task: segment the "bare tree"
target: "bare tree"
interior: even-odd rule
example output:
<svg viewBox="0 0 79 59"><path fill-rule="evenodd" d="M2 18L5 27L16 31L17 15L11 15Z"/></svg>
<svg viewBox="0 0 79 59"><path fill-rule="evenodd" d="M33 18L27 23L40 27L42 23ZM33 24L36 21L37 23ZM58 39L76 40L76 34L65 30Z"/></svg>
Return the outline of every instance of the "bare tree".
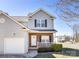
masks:
<svg viewBox="0 0 79 59"><path fill-rule="evenodd" d="M56 0L56 3L52 3L51 5L50 3L45 3L45 0L37 0L42 3L43 5L45 5L46 7L49 7L51 9L52 7L56 9L56 13L57 15L62 20L73 30L73 40L78 40L78 38L77 38L78 35L77 35L79 30L79 0ZM48 1L51 1L51 0ZM54 5L53 4L54 4ZM75 36L75 37L74 37Z"/></svg>
<svg viewBox="0 0 79 59"><path fill-rule="evenodd" d="M79 28L78 25L79 27L79 0L58 0L57 4L56 2L56 7L59 13L59 17L70 27L72 28L73 32L73 37L75 41L79 41L77 37L78 35L77 36ZM75 39L74 37L75 35Z"/></svg>

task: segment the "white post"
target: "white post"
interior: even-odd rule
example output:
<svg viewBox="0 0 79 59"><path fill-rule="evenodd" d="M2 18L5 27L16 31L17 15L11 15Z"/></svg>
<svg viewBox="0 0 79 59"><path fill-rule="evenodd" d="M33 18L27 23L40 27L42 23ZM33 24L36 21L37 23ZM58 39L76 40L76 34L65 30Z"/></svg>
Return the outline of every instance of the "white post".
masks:
<svg viewBox="0 0 79 59"><path fill-rule="evenodd" d="M28 32L25 32L25 40L24 45L25 43L25 48L24 49L26 54L28 52L29 42L29 37Z"/></svg>

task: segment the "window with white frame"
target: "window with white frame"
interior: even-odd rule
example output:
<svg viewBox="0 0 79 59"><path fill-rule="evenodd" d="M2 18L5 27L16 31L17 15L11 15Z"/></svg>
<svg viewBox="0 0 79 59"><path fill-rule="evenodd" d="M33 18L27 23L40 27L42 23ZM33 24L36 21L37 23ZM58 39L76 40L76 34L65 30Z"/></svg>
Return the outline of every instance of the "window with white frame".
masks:
<svg viewBox="0 0 79 59"><path fill-rule="evenodd" d="M45 20L41 20L41 27L45 27Z"/></svg>
<svg viewBox="0 0 79 59"><path fill-rule="evenodd" d="M46 43L50 42L49 41L49 36L47 35L42 35L41 38L41 42Z"/></svg>
<svg viewBox="0 0 79 59"><path fill-rule="evenodd" d="M37 20L36 26L39 27L41 26L41 21L39 20Z"/></svg>
<svg viewBox="0 0 79 59"><path fill-rule="evenodd" d="M47 27L47 19L43 20L36 20L35 18L35 27Z"/></svg>

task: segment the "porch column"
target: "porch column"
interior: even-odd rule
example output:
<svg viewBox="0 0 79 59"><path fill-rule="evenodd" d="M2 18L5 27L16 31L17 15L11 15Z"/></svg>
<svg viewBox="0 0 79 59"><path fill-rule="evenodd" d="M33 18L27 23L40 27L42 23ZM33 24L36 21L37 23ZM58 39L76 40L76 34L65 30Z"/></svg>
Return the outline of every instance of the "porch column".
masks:
<svg viewBox="0 0 79 59"><path fill-rule="evenodd" d="M50 37L50 42L53 42L53 34L51 34Z"/></svg>
<svg viewBox="0 0 79 59"><path fill-rule="evenodd" d="M25 46L24 47L25 53L28 52L29 42L29 36L28 32L25 32L25 40L24 44Z"/></svg>

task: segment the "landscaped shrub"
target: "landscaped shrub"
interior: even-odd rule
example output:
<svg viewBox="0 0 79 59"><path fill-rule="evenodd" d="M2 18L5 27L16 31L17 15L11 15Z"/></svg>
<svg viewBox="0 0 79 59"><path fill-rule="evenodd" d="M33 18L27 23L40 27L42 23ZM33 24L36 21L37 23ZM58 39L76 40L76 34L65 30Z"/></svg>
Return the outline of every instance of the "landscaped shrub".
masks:
<svg viewBox="0 0 79 59"><path fill-rule="evenodd" d="M51 48L47 47L49 48L41 47L43 48L38 48L38 52L51 52L52 51Z"/></svg>
<svg viewBox="0 0 79 59"><path fill-rule="evenodd" d="M52 44L50 48L52 49L50 50L57 51L61 51L62 49L62 44Z"/></svg>
<svg viewBox="0 0 79 59"><path fill-rule="evenodd" d="M51 46L46 48L47 47L42 47L38 48L38 52L52 52L61 51L62 49L62 44L52 44Z"/></svg>

